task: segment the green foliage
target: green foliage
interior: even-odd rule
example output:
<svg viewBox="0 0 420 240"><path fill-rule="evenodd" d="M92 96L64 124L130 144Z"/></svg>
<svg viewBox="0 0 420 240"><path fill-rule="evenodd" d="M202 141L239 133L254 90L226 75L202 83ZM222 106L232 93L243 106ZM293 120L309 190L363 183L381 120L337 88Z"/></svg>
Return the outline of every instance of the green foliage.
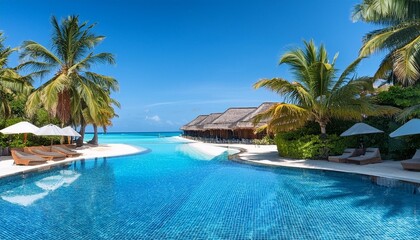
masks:
<svg viewBox="0 0 420 240"><path fill-rule="evenodd" d="M275 144L274 138L273 140L270 136L267 135L265 136L261 139L254 139L253 142L254 144L259 145L270 145Z"/></svg>
<svg viewBox="0 0 420 240"><path fill-rule="evenodd" d="M343 138L336 135L328 135L327 139L323 140L319 135L302 135L304 136L290 138L290 134L276 134L275 140L278 150L280 156L284 157L288 157L298 159L318 159L325 158L325 154L334 155L341 154L346 147L357 144L354 138Z"/></svg>
<svg viewBox="0 0 420 240"><path fill-rule="evenodd" d="M379 148L383 159L388 159L401 160L411 158L414 153L416 148L419 148L420 144L420 136L411 136L392 138L388 135L402 125L401 123L397 123L394 119L390 118L378 117L371 117L367 119L364 122L374 127L384 131L384 133L380 134L371 134L363 136L365 146L374 146Z"/></svg>
<svg viewBox="0 0 420 240"><path fill-rule="evenodd" d="M27 142L23 143L24 138L23 134L0 134L0 146L5 147L10 147L12 148L16 147L21 148L27 146L29 146L50 145L51 141L51 138L47 137L36 136L32 134L27 134ZM14 118L4 119L0 124L0 129L4 128L22 121L27 121L27 120L21 117L12 117ZM53 140L54 142L59 143L60 141L60 137L54 137ZM42 124L36 124L34 125L41 126L51 122L47 121Z"/></svg>
<svg viewBox="0 0 420 240"><path fill-rule="evenodd" d="M404 108L410 107L416 105L420 103L420 88L419 86L407 87L404 88L400 86L391 86L388 91L384 91L379 93L376 97L376 100L379 104L395 106L395 107Z"/></svg>
<svg viewBox="0 0 420 240"><path fill-rule="evenodd" d="M363 121L374 127L384 131L384 133L376 134L371 134L343 137L339 137L340 134L356 123L351 121L333 120L329 125L329 130L327 138L324 143L319 134L319 126L315 123L309 123L304 127L297 130L277 134L275 140L280 156L299 159L318 159L325 158L322 154L328 153L328 155L338 155L342 153L344 149L350 147L355 148L359 146L359 141L362 140L365 147L379 147L383 159L388 159L399 160L411 158L415 151L420 145L420 136L411 136L396 138L390 138L389 134L397 129L401 124L394 121L393 118L379 117L369 117Z"/></svg>

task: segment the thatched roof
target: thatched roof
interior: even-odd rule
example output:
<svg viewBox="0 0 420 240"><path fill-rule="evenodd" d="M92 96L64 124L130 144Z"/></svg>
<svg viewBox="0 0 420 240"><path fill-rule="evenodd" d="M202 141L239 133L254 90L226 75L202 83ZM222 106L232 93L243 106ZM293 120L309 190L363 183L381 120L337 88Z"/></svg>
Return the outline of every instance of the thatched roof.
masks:
<svg viewBox="0 0 420 240"><path fill-rule="evenodd" d="M253 123L253 118L258 114L262 113L266 111L275 103L271 102L264 102L254 111L239 121L238 121L234 127L235 128L244 128L251 129L260 127L267 123L268 120L266 119L261 120L255 127Z"/></svg>
<svg viewBox="0 0 420 240"><path fill-rule="evenodd" d="M212 122L222 114L220 113L213 113L209 115L201 121L196 124L189 126L187 130L198 131L204 131L207 129L204 129L204 125L208 124Z"/></svg>
<svg viewBox="0 0 420 240"><path fill-rule="evenodd" d="M207 115L200 115L193 120L180 128L182 130L192 130L194 129L190 129L202 121L209 116Z"/></svg>
<svg viewBox="0 0 420 240"><path fill-rule="evenodd" d="M247 108L230 108L227 110L213 121L211 123L205 124L203 128L206 130L207 129L232 129L232 126L252 112L256 110L256 108L254 107L249 107Z"/></svg>

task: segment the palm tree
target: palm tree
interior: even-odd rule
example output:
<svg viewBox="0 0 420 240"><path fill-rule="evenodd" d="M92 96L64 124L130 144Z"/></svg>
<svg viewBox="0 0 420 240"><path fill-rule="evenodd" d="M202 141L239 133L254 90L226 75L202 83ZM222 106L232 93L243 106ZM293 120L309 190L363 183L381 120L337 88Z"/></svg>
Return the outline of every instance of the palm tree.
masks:
<svg viewBox="0 0 420 240"><path fill-rule="evenodd" d="M420 1L416 0L363 0L361 4L356 5L353 12L353 19L384 26L384 28L372 31L365 36L363 40L363 45L360 51L360 57L364 57L383 50L388 50L389 52L385 57L379 67L374 78L394 78L404 86L412 85L420 79L420 6Z"/></svg>
<svg viewBox="0 0 420 240"><path fill-rule="evenodd" d="M8 60L10 56L13 52L17 51L17 48L4 47L4 43L5 39L3 36L3 32L0 32L0 114L6 117L10 115L11 111L9 103L9 99L19 93L21 93L25 90L29 90L31 86L29 82L31 80L29 76L20 76L17 71L17 68L10 68L8 65Z"/></svg>
<svg viewBox="0 0 420 240"><path fill-rule="evenodd" d="M99 111L101 106L95 103L97 99L107 99L111 91L118 91L118 83L114 78L89 71L93 64L102 63L114 64L115 60L113 55L109 53L100 53L96 54L91 51L104 40L104 37L95 35L91 31L94 25L88 25L87 22L79 23L78 16L70 16L62 20L60 25L55 17L52 17L53 32L52 37L52 51L38 43L33 41L25 41L22 46L22 52L21 57L24 61L23 67L30 67L35 71L44 76L49 73L55 74L31 94L28 99L26 107L28 115L32 116L41 105L49 112L52 117L58 117L64 126L73 123L81 123L82 110L88 111L90 115L96 116Z"/></svg>
<svg viewBox="0 0 420 240"><path fill-rule="evenodd" d="M100 105L98 108L100 109L96 116L89 115L87 112L84 115L85 120L90 123L93 124L94 133L93 138L88 142L91 144L97 145L98 143L98 126L102 127L104 132L106 133L107 129L108 126L112 126L112 122L111 119L118 116L115 112L113 106L114 105L118 107L120 107L120 106L119 102L114 99L110 98L106 99L98 99L96 103Z"/></svg>
<svg viewBox="0 0 420 240"><path fill-rule="evenodd" d="M308 42L304 41L305 49L296 49L285 53L281 58L279 64L286 64L290 66L295 80L292 82L282 78L263 79L254 84L255 88L265 87L284 96L286 102L275 104L265 112L255 118L256 123L262 119L268 119L268 130L274 132L292 130L303 126L309 121L314 121L318 123L322 134L326 134L326 127L332 118L347 120L362 120L364 115L376 115L396 112L396 108L375 105L370 102L368 93L373 90L372 79L365 77L356 79L348 77L353 74L358 64L361 60L360 58L355 61L344 70L339 77L335 65L337 53L330 64L327 52L322 44L318 50L313 41Z"/></svg>

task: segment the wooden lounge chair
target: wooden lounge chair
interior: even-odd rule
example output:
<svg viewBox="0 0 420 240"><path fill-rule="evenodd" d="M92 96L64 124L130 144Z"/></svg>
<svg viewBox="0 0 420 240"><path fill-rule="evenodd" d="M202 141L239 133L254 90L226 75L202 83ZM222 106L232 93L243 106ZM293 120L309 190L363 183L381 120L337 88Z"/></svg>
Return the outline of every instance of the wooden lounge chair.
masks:
<svg viewBox="0 0 420 240"><path fill-rule="evenodd" d="M54 145L51 147L43 147L43 150L46 151L50 151L50 148L53 152L57 152L66 155L66 157L76 157L81 155L82 154L75 151L59 145Z"/></svg>
<svg viewBox="0 0 420 240"><path fill-rule="evenodd" d="M41 148L43 147L26 147L24 148L24 152L25 152L37 155L46 159L51 160L57 161L58 160L62 160L66 158L66 155L60 153L54 152L45 151Z"/></svg>
<svg viewBox="0 0 420 240"><path fill-rule="evenodd" d="M361 154L357 154L357 150L354 148L349 148L345 149L342 155L334 156L330 156L328 157L328 161L335 162L343 163L347 161L345 160L350 157L354 157L359 155Z"/></svg>
<svg viewBox="0 0 420 240"><path fill-rule="evenodd" d="M346 161L348 163L355 163L361 165L373 163L377 163L382 162L381 156L379 150L379 148L367 148L364 155L362 155L354 157L347 158Z"/></svg>
<svg viewBox="0 0 420 240"><path fill-rule="evenodd" d="M35 165L42 164L47 162L47 159L40 157L39 156L27 153L14 149L12 149L11 152L12 158L13 158L16 165Z"/></svg>
<svg viewBox="0 0 420 240"><path fill-rule="evenodd" d="M411 170L420 171L420 149L417 149L416 152L412 158L412 159L405 160L401 161L401 163L402 167L406 170Z"/></svg>

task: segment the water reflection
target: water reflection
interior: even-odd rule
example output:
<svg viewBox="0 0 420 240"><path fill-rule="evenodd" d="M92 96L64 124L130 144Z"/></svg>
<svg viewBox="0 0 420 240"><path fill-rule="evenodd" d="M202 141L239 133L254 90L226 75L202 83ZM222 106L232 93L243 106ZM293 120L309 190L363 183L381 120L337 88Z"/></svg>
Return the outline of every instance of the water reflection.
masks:
<svg viewBox="0 0 420 240"><path fill-rule="evenodd" d="M26 207L31 205L37 201L43 198L53 191L54 191L61 187L67 187L79 178L80 174L75 171L71 170L60 170L54 175L46 177L36 181L32 181L26 184L21 185L8 190L1 193L0 196L2 199L8 202Z"/></svg>

